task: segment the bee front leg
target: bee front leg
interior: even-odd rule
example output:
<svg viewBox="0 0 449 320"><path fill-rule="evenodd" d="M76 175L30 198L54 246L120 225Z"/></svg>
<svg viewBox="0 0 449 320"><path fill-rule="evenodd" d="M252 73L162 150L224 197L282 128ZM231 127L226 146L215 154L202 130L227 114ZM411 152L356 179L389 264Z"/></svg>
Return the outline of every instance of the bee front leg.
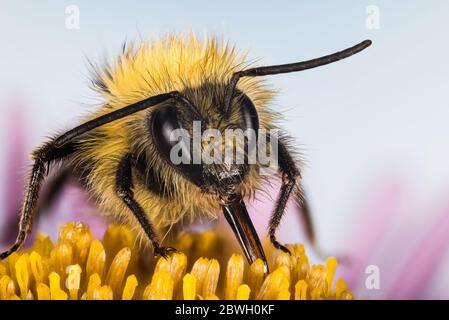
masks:
<svg viewBox="0 0 449 320"><path fill-rule="evenodd" d="M58 147L55 146L54 140L53 140L44 144L33 152L32 156L34 163L31 171L29 183L26 191L25 198L21 213L18 234L15 242L7 251L0 253L0 260L3 260L21 248L25 242L27 235L32 231L32 225L41 186L44 179L48 173L50 165L53 161L61 160L74 152L76 147L74 143L68 143L64 146Z"/></svg>
<svg viewBox="0 0 449 320"><path fill-rule="evenodd" d="M288 253L291 252L277 241L275 235L285 211L286 206L289 199L294 193L295 188L299 190L298 182L300 178L300 172L294 160L290 154L285 144L280 139L278 142L278 160L279 170L282 175L282 183L281 187L274 211L270 219L268 232L270 240L274 247Z"/></svg>
<svg viewBox="0 0 449 320"><path fill-rule="evenodd" d="M118 196L126 205L131 211L140 224L146 234L153 245L154 255L166 258L172 253L176 251L176 249L171 247L161 247L155 230L151 223L148 219L143 209L138 202L134 199L132 175L132 156L128 154L121 159L116 175L116 191Z"/></svg>
<svg viewBox="0 0 449 320"><path fill-rule="evenodd" d="M31 232L32 226L32 222L35 211L36 203L40 187L45 175L45 165L42 160L36 159L32 169L29 185L26 194L25 198L25 202L23 206L20 218L19 226L19 230L14 244L6 251L0 254L0 261L6 258L21 248L25 242L27 235Z"/></svg>

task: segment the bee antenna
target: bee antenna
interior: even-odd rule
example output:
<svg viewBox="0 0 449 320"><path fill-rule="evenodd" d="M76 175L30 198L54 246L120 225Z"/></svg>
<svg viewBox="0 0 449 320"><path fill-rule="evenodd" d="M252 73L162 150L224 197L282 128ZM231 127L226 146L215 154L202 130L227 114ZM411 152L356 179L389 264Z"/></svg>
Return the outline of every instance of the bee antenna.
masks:
<svg viewBox="0 0 449 320"><path fill-rule="evenodd" d="M224 102L223 110L225 117L229 117L230 105L238 81L243 77L251 77L271 75L301 71L329 64L349 57L363 50L372 44L372 40L366 40L354 46L338 52L314 59L301 62L279 65L257 67L236 72L232 75L231 79L227 87Z"/></svg>

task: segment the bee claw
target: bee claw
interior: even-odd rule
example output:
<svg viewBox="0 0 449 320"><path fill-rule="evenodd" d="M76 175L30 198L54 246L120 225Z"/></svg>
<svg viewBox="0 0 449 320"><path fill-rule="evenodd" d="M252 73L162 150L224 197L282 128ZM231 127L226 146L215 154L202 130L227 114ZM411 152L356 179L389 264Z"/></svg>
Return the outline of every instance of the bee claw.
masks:
<svg viewBox="0 0 449 320"><path fill-rule="evenodd" d="M178 249L171 247L160 247L158 246L154 248L154 256L156 257L160 256L166 259L172 254L178 251L176 250Z"/></svg>
<svg viewBox="0 0 449 320"><path fill-rule="evenodd" d="M286 247L285 246L280 244L278 241L274 240L272 240L272 243L275 248L284 252L290 255L291 255L291 251Z"/></svg>

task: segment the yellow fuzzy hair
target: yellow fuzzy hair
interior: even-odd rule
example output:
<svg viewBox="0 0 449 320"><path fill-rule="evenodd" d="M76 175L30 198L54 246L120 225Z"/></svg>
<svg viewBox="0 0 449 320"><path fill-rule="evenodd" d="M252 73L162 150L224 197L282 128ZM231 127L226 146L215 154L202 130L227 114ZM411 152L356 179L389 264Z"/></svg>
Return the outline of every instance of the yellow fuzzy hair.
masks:
<svg viewBox="0 0 449 320"><path fill-rule="evenodd" d="M136 200L140 203L153 225L160 231L182 222L191 222L198 217L215 218L221 211L216 197L202 193L197 187L179 175L159 157L148 134L147 118L152 110L143 111L102 126L96 129L81 140L81 148L75 154L72 160L77 170L85 170L87 185L90 193L97 201L103 213L130 225L139 227L128 209L117 196L115 192L115 175L119 161L126 152L145 153L149 160L147 164L156 169L159 178L171 184L175 187L167 191L169 197L161 197L147 190L134 173L134 192ZM182 92L189 88L197 88L206 83L227 83L233 72L244 69L248 64L246 57L216 38L211 38L201 41L193 35L187 36L169 36L154 42L131 45L125 48L116 61L101 69L96 67L94 80L95 88L104 100L104 106L89 116L88 120L155 95L176 90ZM245 93L253 102L257 110L261 128L270 129L275 127L276 114L269 110L268 106L274 94L257 78L244 78L238 84L238 89ZM247 196L253 195L260 186L261 178L256 170L252 170L240 189ZM190 96L192 100L202 112L207 112L209 97ZM240 114L235 110L231 115L230 122L236 121Z"/></svg>

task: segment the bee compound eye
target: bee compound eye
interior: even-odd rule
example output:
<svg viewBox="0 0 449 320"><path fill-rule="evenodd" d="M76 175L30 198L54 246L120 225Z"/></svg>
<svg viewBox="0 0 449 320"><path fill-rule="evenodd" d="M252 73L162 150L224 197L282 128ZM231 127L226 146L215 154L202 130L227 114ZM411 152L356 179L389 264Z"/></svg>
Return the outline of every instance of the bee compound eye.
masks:
<svg viewBox="0 0 449 320"><path fill-rule="evenodd" d="M256 131L259 129L259 123L258 114L255 106L251 100L246 94L241 97L242 113L245 125L247 129L252 129Z"/></svg>
<svg viewBox="0 0 449 320"><path fill-rule="evenodd" d="M152 115L150 121L151 132L154 143L159 154L166 162L169 165L190 181L200 187L203 185L203 181L202 164L193 164L192 149L192 142L190 134L181 124L178 117L178 113L176 107L172 106L167 106L157 109Z"/></svg>
<svg viewBox="0 0 449 320"><path fill-rule="evenodd" d="M244 122L245 130L251 130L250 134L247 135L247 144L248 152L251 152L255 150L257 142L259 131L259 120L257 111L253 103L250 98L246 95L242 95L240 102L241 104L241 109L242 117Z"/></svg>

